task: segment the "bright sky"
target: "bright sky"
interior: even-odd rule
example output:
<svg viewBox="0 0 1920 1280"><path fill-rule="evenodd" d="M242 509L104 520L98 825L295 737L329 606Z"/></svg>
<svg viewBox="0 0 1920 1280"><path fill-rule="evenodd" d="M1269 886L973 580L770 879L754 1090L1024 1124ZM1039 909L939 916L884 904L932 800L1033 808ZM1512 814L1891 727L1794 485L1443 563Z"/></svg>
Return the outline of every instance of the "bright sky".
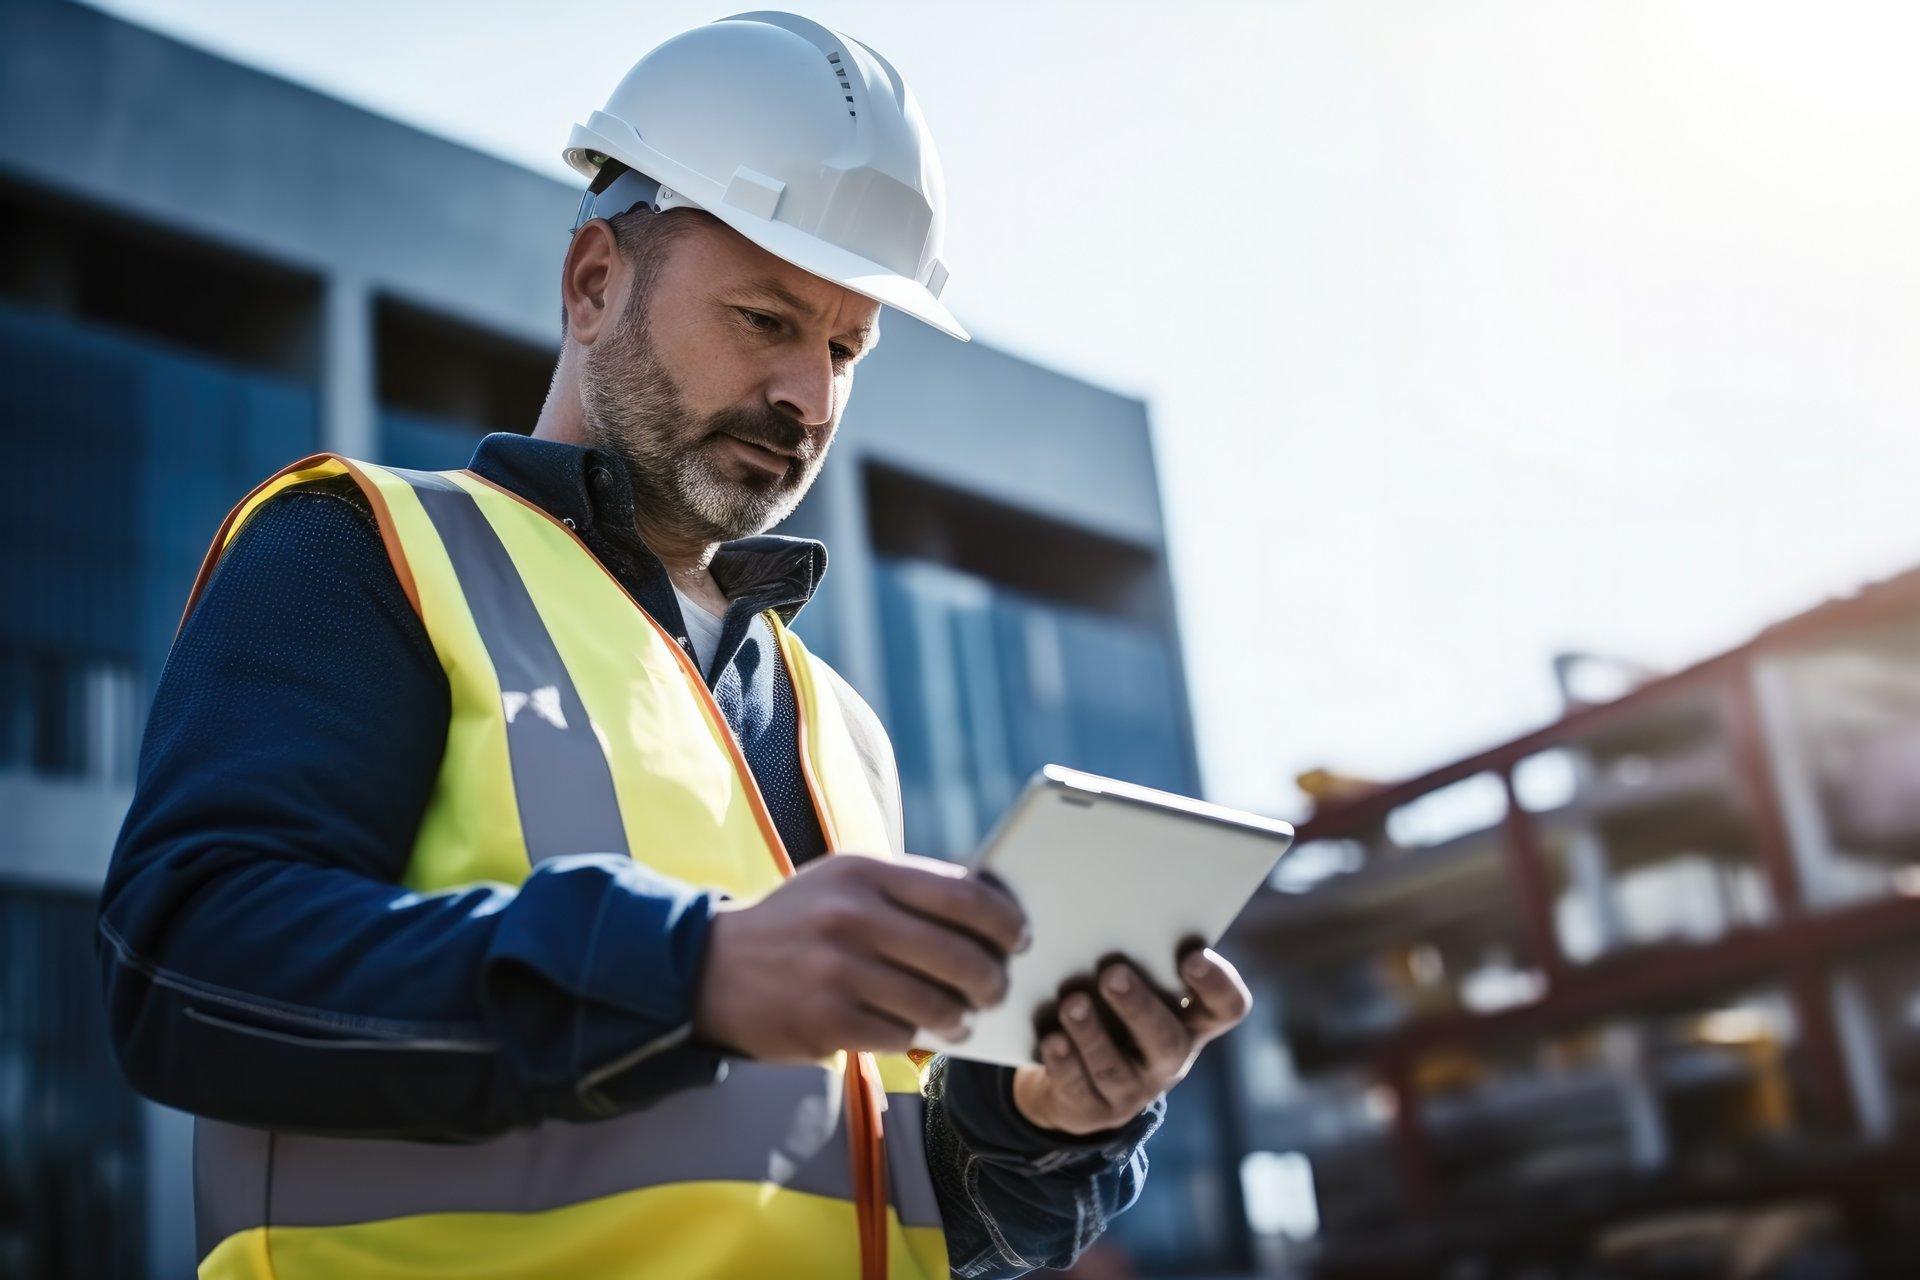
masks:
<svg viewBox="0 0 1920 1280"><path fill-rule="evenodd" d="M1152 401L1208 793L1230 803L1294 812L1292 773L1318 763L1386 777L1415 771L1554 717L1550 654L1579 647L1680 666L1829 595L1920 562L1920 80L1920 7L1906 4L1462 0L1008 4L816 0L804 11L877 47L908 77L940 142L951 191L948 302L983 339ZM661 38L733 10L713 3L403 3L399 0L106 0L101 7L556 176L566 130Z"/></svg>

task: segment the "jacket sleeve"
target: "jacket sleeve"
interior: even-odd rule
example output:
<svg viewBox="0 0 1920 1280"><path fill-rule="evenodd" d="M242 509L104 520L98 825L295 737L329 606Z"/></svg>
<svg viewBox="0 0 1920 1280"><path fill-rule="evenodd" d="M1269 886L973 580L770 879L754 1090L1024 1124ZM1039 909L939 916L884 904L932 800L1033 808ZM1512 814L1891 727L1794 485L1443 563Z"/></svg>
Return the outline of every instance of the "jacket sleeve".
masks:
<svg viewBox="0 0 1920 1280"><path fill-rule="evenodd" d="M1021 1116L1012 1101L1010 1069L940 1056L931 1064L926 1081L926 1148L947 1241L952 1276L973 1280L1016 1277L1038 1268L1064 1268L1072 1263L1140 1193L1147 1173L1146 1142L1165 1115L1164 1095L1133 1121L1117 1130L1077 1139L1039 1129Z"/></svg>
<svg viewBox="0 0 1920 1280"><path fill-rule="evenodd" d="M489 883L440 893L412 892L399 883L437 775L449 719L447 683L423 628L402 593L363 499L339 488L290 492L265 504L228 550L178 637L160 679L143 743L136 789L103 889L97 933L112 1040L134 1088L163 1104L222 1120L308 1132L473 1139L546 1118L587 1119L642 1106L673 1089L714 1079L720 1057L687 1041L692 993L714 903L711 895L649 872L626 856L588 853L545 861L517 887Z"/></svg>

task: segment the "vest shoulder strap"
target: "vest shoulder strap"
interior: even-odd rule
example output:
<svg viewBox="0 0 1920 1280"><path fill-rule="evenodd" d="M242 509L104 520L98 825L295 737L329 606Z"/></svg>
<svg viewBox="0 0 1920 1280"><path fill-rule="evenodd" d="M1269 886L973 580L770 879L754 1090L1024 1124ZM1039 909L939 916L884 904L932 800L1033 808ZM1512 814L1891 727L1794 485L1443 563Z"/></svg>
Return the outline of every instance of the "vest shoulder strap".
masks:
<svg viewBox="0 0 1920 1280"><path fill-rule="evenodd" d="M419 612L419 596L392 520L378 486L369 478L367 465L335 454L318 454L296 461L262 482L231 510L203 561L182 616L183 624L206 584L219 557L247 519L259 506L282 490L306 482L344 475L350 476L367 496L404 592ZM896 853L904 850L902 801L896 763L889 736L872 708L837 672L820 662L835 697L873 795L884 819Z"/></svg>
<svg viewBox="0 0 1920 1280"><path fill-rule="evenodd" d="M218 530L195 576L179 625L183 626L197 603L222 555L250 517L264 504L279 493L299 485L349 475L366 497L402 590L417 613L421 610L418 592L391 516L377 486L368 478L366 464L331 453L319 453L297 460L265 479L233 507Z"/></svg>
<svg viewBox="0 0 1920 1280"><path fill-rule="evenodd" d="M840 674L822 662L821 668L827 672L829 684L841 709L843 718L876 800L885 818L895 853L904 852L903 809L896 761L888 734L874 711Z"/></svg>

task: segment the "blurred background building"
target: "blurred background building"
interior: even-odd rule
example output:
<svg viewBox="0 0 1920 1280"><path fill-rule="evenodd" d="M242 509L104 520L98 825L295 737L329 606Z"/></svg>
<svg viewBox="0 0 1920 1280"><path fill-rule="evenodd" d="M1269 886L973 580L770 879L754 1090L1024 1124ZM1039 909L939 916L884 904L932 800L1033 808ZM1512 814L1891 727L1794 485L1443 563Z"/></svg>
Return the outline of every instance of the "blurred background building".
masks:
<svg viewBox="0 0 1920 1280"><path fill-rule="evenodd" d="M1321 1277L1474 1275L1839 1277L1920 1275L1920 913L1920 571L1778 624L1740 648L1660 679L1620 663L1570 655L1557 664L1569 710L1558 723L1390 787L1320 774L1302 780L1319 802L1273 884L1237 926L1235 940L1259 987L1258 1022L1239 1035L1248 1203L1268 1266Z"/></svg>
<svg viewBox="0 0 1920 1280"><path fill-rule="evenodd" d="M556 277L578 191L76 5L0 3L0 504L0 956L0 1276L180 1276L192 1267L187 1122L128 1093L105 1046L91 938L94 897L130 792L143 717L198 561L227 507L278 466L323 448L415 468L463 466L481 433L532 427L557 353ZM896 317L866 364L826 475L785 529L828 541L833 570L798 628L873 701L897 739L913 848L943 855L967 849L1031 771L1051 759L1188 792L1198 788L1145 405ZM1138 1258L1233 1260L1241 1216L1210 1077L1157 1145L1153 1196L1127 1221Z"/></svg>
<svg viewBox="0 0 1920 1280"><path fill-rule="evenodd" d="M1558 663L1568 713L1559 723L1391 787L1322 772L1302 779L1316 806L1300 843L1231 939L1261 998L1255 1020L1203 1060L1153 1145L1149 1192L1082 1272L1089 1276L1828 1276L1920 1274L1900 1224L1920 1218L1920 654L1920 578L1904 578L1775 627L1740 649L1665 678L1593 657ZM553 281L577 195L570 187L81 7L38 0L0 1L0 694L0 1276L177 1276L191 1265L187 1121L127 1092L105 1046L91 939L93 898L128 797L141 722L195 566L227 506L278 465L324 447L415 468L460 466L482 432L528 428L545 391L558 333ZM913 848L963 851L1035 766L1050 759L1183 792L1199 788L1146 406L982 345L963 346L897 318L862 374L832 465L788 528L829 542L834 569L800 629L874 701L897 740Z"/></svg>

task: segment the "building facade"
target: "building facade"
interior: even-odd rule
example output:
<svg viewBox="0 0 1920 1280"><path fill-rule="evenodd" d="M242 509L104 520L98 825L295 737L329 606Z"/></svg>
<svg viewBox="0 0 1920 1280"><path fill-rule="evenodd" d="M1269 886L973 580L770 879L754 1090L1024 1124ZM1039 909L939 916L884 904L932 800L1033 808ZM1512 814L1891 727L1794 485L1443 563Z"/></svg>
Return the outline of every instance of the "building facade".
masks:
<svg viewBox="0 0 1920 1280"><path fill-rule="evenodd" d="M279 465L321 449L412 467L459 467L483 432L529 430L545 392L558 340L557 274L578 190L74 4L0 0L0 434L6 450L0 518L0 814L0 1274L178 1276L191 1266L190 1123L127 1092L105 1045L91 935L93 900L133 784L141 723L198 559L229 505ZM833 569L798 627L873 703L897 738L911 848L948 856L966 851L1031 770L1050 760L1190 793L1198 789L1146 406L979 344L962 345L896 316L860 379L824 477L785 529L825 540ZM1156 1147L1151 1192L1124 1222L1129 1253L1152 1270L1234 1269L1245 1242L1221 1065L1189 1083Z"/></svg>

